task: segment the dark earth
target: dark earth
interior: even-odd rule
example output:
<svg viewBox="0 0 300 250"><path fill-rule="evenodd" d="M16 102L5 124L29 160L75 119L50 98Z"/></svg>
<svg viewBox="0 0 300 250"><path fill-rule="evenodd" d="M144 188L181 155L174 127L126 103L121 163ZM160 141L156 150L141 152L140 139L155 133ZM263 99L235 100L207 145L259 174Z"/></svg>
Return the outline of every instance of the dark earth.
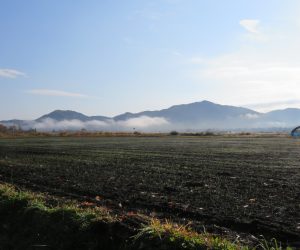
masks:
<svg viewBox="0 0 300 250"><path fill-rule="evenodd" d="M137 212L161 218L167 218L184 223L190 222L197 231L208 231L247 241L263 236L268 239L275 238L286 244L300 247L300 140L282 136L267 136L263 137L239 136L190 137L178 136L163 136L161 137L123 137L71 138L65 137L0 139L0 180L36 190L63 195L70 195L79 199L92 199L113 209Z"/></svg>

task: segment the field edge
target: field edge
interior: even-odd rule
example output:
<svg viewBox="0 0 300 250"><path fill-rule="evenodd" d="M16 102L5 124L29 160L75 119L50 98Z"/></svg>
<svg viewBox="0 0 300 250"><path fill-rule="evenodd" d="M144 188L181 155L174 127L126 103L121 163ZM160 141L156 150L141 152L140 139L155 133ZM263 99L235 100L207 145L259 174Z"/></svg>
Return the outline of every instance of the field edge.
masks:
<svg viewBox="0 0 300 250"><path fill-rule="evenodd" d="M90 202L80 202L59 198L43 193L38 193L20 189L16 186L11 184L0 183L0 249L33 249L42 247L44 249L139 249L210 249L237 250L249 250L253 248L230 242L222 237L205 233L201 234L194 231L187 225L179 225L166 220L162 221L155 218L149 218L145 216L136 214L125 214L115 213L104 207L100 207ZM266 242L262 242L258 247L262 249L270 249L270 244ZM276 246L277 242L274 240L272 245ZM279 246L272 249L284 249Z"/></svg>

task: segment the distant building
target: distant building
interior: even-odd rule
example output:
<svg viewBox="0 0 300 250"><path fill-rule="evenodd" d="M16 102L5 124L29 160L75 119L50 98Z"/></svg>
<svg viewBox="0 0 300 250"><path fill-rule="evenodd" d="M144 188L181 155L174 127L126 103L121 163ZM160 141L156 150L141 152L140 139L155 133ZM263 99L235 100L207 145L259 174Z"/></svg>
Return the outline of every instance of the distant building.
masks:
<svg viewBox="0 0 300 250"><path fill-rule="evenodd" d="M291 136L296 137L300 137L300 126L299 126L295 128L291 131Z"/></svg>

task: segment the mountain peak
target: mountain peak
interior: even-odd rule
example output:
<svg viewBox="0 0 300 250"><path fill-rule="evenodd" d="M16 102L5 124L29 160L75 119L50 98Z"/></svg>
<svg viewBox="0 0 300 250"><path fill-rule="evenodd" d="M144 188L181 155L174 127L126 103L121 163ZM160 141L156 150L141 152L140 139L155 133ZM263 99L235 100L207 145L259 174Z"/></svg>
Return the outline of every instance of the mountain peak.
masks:
<svg viewBox="0 0 300 250"><path fill-rule="evenodd" d="M53 119L58 121L65 120L87 120L85 119L89 118L81 113L75 111L69 110L55 110L47 114L40 117L41 118L36 119L36 121L40 121L48 118Z"/></svg>
<svg viewBox="0 0 300 250"><path fill-rule="evenodd" d="M210 104L217 105L217 104L207 100L204 100L197 103L207 104Z"/></svg>

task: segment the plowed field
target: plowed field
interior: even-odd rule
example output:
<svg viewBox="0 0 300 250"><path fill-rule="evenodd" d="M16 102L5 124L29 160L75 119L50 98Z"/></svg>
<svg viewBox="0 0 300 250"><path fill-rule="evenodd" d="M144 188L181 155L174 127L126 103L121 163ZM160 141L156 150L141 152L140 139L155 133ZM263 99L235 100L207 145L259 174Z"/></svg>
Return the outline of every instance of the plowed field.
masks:
<svg viewBox="0 0 300 250"><path fill-rule="evenodd" d="M196 228L225 234L231 232L242 237L258 236L275 237L282 241L298 245L300 241L300 141L286 137L206 137L164 136L166 137L112 137L90 138L24 138L0 140L0 180L43 191L83 197L97 198L99 202L118 209L150 214L162 218L170 218L184 223L191 221Z"/></svg>

